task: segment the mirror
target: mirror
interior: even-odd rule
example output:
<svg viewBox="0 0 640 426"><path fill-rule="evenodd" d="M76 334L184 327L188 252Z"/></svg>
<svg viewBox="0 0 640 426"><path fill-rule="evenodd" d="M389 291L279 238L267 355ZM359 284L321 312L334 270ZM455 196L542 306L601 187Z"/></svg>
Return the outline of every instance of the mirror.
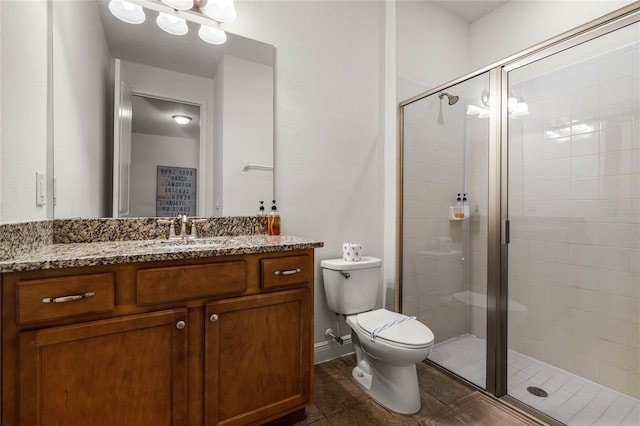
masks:
<svg viewBox="0 0 640 426"><path fill-rule="evenodd" d="M163 32L155 23L157 12L145 9L146 21L138 25L127 24L114 17L108 10L108 1L96 0L82 2L61 0L52 2L52 23L53 137L55 193L54 218L130 216L154 216L161 195L159 167L196 169L193 178L196 216L238 216L256 214L258 200L273 199L273 138L274 70L275 48L271 45L231 34L223 46L204 43L197 35L199 24L188 21L189 32L182 37ZM187 148L179 136L157 136L167 126L180 127L171 116L178 113L156 105L153 122L139 123L145 116L135 105L145 101L168 101L198 110L199 121L192 120L196 140ZM162 162L153 165L157 173L140 173L140 159L150 161L152 151ZM143 134L148 146L145 154L141 154L137 142ZM181 160L187 151L191 157L188 162ZM127 143L126 134L133 135Z"/></svg>

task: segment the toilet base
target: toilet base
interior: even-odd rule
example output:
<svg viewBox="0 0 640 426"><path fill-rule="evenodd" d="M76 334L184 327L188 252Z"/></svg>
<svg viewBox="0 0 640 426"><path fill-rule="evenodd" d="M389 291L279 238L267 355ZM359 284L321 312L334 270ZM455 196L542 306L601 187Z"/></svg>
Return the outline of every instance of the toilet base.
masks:
<svg viewBox="0 0 640 426"><path fill-rule="evenodd" d="M352 375L357 384L376 401L385 407L395 412L402 414L413 414L419 411L421 407L416 368L414 364L402 367L383 363L373 359L371 363L363 360L352 370Z"/></svg>

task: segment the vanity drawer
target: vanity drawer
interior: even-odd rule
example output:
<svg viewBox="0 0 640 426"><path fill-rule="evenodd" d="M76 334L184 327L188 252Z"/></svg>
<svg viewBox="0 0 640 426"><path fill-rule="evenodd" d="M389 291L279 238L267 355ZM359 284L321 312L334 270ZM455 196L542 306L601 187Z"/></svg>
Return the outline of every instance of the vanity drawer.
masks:
<svg viewBox="0 0 640 426"><path fill-rule="evenodd" d="M243 292L247 289L246 268L246 261L235 261L233 262L223 262L198 265L142 269L137 272L137 305L148 305L230 294Z"/></svg>
<svg viewBox="0 0 640 426"><path fill-rule="evenodd" d="M17 299L17 324L24 324L42 321L72 317L87 314L108 312L114 310L114 273L109 273L68 276L50 278L18 281L16 293Z"/></svg>
<svg viewBox="0 0 640 426"><path fill-rule="evenodd" d="M293 286L305 284L310 281L313 268L309 256L289 256L291 257L270 258L261 260L261 284L262 288L269 288Z"/></svg>

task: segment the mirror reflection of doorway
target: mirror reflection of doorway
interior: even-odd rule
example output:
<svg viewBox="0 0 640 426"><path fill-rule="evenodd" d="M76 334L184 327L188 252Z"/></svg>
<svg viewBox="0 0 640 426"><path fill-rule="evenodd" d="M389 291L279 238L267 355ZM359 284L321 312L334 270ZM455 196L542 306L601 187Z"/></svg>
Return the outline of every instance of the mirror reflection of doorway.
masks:
<svg viewBox="0 0 640 426"><path fill-rule="evenodd" d="M198 170L200 162L200 106L145 96L137 94L132 94L132 119L129 214L133 217L141 217L156 216L158 172L159 167ZM197 216L197 203L193 202L192 211L182 212L190 216ZM195 187L192 196L196 196ZM190 192L183 188L185 194Z"/></svg>

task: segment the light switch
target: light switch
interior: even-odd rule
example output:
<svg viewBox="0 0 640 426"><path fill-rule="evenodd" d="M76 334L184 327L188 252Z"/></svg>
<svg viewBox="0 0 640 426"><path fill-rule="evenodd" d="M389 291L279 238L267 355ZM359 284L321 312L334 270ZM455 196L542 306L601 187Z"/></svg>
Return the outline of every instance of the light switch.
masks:
<svg viewBox="0 0 640 426"><path fill-rule="evenodd" d="M44 174L40 173L41 172L36 172L36 206L44 206L46 197L45 180Z"/></svg>

